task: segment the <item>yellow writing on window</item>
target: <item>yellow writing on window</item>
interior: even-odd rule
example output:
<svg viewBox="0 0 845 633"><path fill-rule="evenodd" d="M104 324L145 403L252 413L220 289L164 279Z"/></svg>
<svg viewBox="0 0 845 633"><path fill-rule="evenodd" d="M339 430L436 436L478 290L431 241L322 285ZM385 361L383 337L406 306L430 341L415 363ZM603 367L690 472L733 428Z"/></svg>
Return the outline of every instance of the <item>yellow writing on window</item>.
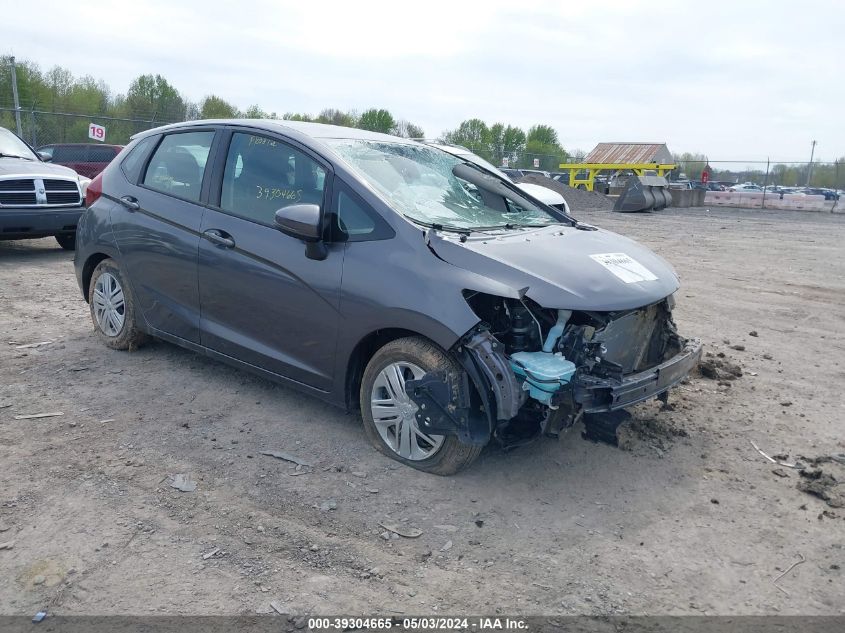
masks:
<svg viewBox="0 0 845 633"><path fill-rule="evenodd" d="M275 140L264 137L250 135L248 145L268 145L274 147L278 144Z"/></svg>
<svg viewBox="0 0 845 633"><path fill-rule="evenodd" d="M279 199L294 202L299 202L302 198L302 190L285 189L257 186L257 192L256 199L274 200Z"/></svg>

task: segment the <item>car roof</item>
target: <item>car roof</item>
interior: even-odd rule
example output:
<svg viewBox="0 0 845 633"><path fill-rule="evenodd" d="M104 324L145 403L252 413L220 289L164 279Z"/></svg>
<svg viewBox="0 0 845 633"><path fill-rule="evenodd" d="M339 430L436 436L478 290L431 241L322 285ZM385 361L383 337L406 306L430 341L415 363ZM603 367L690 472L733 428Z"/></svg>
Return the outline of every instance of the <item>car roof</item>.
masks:
<svg viewBox="0 0 845 633"><path fill-rule="evenodd" d="M243 126L256 128L274 132L289 133L293 131L316 140L329 139L345 139L417 144L409 139L361 129L318 123L273 119L207 119L177 123L156 128L133 135L133 139L142 137L149 134L214 125Z"/></svg>
<svg viewBox="0 0 845 633"><path fill-rule="evenodd" d="M431 141L423 140L422 143L428 146L433 147L452 154L453 155L467 155L472 153L468 148L459 145L446 143L440 143L436 141Z"/></svg>

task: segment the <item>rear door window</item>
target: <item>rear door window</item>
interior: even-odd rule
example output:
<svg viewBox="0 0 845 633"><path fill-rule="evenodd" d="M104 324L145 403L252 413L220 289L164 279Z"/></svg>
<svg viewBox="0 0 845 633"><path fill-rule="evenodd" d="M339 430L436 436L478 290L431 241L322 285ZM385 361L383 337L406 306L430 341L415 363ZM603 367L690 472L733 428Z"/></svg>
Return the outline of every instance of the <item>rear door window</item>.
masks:
<svg viewBox="0 0 845 633"><path fill-rule="evenodd" d="M275 139L248 133L236 132L232 136L226 161L221 191L220 208L228 213L272 227L276 211L286 206L299 203L322 204L326 175L325 169L316 161L298 149Z"/></svg>
<svg viewBox="0 0 845 633"><path fill-rule="evenodd" d="M214 135L214 131L202 131L200 132L174 133L165 136L151 158L144 177L143 184L151 189L191 201L199 201L200 197L204 172Z"/></svg>

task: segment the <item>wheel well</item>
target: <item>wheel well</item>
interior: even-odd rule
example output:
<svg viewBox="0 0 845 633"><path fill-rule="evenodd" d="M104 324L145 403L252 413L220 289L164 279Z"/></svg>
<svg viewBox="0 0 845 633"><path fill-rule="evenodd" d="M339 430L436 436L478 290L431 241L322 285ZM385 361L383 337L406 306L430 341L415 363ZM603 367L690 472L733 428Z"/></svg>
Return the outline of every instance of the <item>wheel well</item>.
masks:
<svg viewBox="0 0 845 633"><path fill-rule="evenodd" d="M94 253L86 261L83 267L82 278L84 299L88 302L90 282L93 272L97 265L104 260L109 258L109 256L103 253Z"/></svg>
<svg viewBox="0 0 845 633"><path fill-rule="evenodd" d="M426 338L416 332L400 328L389 328L374 331L365 337L356 345L349 359L346 375L346 404L348 410L355 410L360 407L359 394L361 381L364 370L372 357L381 347L394 340L411 336Z"/></svg>

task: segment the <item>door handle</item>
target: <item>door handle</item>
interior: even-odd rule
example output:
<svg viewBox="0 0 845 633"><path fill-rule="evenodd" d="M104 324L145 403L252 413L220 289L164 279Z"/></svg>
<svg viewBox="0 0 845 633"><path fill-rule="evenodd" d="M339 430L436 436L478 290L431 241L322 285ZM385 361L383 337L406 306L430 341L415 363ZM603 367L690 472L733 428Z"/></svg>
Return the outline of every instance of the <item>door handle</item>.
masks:
<svg viewBox="0 0 845 633"><path fill-rule="evenodd" d="M131 211L136 211L140 209L140 205L136 198L127 195L122 197L117 201L126 208Z"/></svg>
<svg viewBox="0 0 845 633"><path fill-rule="evenodd" d="M227 248L235 248L235 241L231 237L231 236L224 232L216 229L208 229L202 233L202 236L209 241L217 245Z"/></svg>

